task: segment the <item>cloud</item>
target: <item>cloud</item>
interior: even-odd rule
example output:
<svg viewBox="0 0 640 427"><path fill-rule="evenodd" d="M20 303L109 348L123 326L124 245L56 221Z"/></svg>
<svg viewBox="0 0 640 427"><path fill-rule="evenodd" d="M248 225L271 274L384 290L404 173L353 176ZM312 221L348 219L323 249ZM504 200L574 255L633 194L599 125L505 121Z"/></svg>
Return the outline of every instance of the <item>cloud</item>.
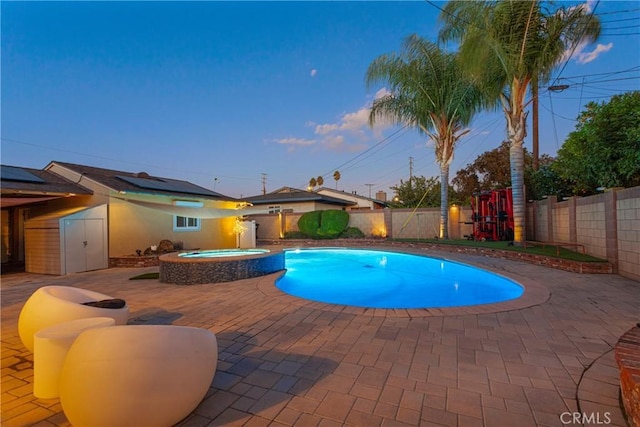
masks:
<svg viewBox="0 0 640 427"><path fill-rule="evenodd" d="M582 52L577 53L576 61L581 64L585 64L591 62L597 58L600 54L609 51L613 47L613 43L611 42L605 45L598 44L594 50L590 52L586 52L580 51Z"/></svg>
<svg viewBox="0 0 640 427"><path fill-rule="evenodd" d="M354 152L361 151L367 148L367 142L382 137L382 132L394 124L385 120L377 120L375 125L372 129L369 124L369 118L371 107L371 100L365 105L356 110L342 114L334 123L324 123L320 124L314 121L307 121L305 125L312 128L314 133L319 138L315 139L287 138L276 140L277 143L289 145L289 151L293 151L297 147L314 145L325 150L344 152ZM381 88L375 94L373 100L378 99L390 93L386 88ZM312 70L311 76L315 75L314 70Z"/></svg>
<svg viewBox="0 0 640 427"><path fill-rule="evenodd" d="M291 137L289 138L284 138L275 140L276 143L290 146L287 150L289 152L294 152L297 147L304 146L309 146L314 144L318 141L300 138L295 138Z"/></svg>
<svg viewBox="0 0 640 427"><path fill-rule="evenodd" d="M316 69L312 69L310 72L310 76L312 77L316 76L317 72L317 70Z"/></svg>
<svg viewBox="0 0 640 427"><path fill-rule="evenodd" d="M317 140L311 140L300 138L296 138L290 137L292 138L284 138L276 140L276 142L280 144L293 145L304 145L302 146L311 145L317 142L315 141Z"/></svg>
<svg viewBox="0 0 640 427"><path fill-rule="evenodd" d="M391 94L391 93L387 88L383 87L384 88L379 89L374 96L374 100L377 99L381 98L387 95Z"/></svg>
<svg viewBox="0 0 640 427"><path fill-rule="evenodd" d="M558 62L563 63L571 59L580 64L585 64L591 62L599 57L600 54L608 51L613 47L613 43L609 43L606 45L598 44L595 49L590 52L585 51L590 43L584 42L580 42L575 48L571 48L565 51L560 61ZM586 2L570 7L566 10L569 12L580 8L585 14L589 14L593 12L597 0L587 0Z"/></svg>
<svg viewBox="0 0 640 427"><path fill-rule="evenodd" d="M366 105L355 111L343 114L337 123L315 124L315 133L319 135L326 135L333 132L337 132L346 131L361 135L366 131L371 130L369 123L370 105ZM393 125L393 123L383 120L377 120L373 130L377 138L383 130ZM381 88L374 94L374 100L379 99L391 93L385 88Z"/></svg>

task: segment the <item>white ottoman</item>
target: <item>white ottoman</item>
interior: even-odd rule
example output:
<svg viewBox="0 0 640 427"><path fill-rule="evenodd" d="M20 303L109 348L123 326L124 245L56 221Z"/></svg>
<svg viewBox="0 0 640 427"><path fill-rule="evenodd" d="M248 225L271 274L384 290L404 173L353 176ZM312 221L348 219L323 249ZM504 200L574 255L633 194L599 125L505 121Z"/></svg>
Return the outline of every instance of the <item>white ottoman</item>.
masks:
<svg viewBox="0 0 640 427"><path fill-rule="evenodd" d="M100 293L78 288L61 286L45 286L35 291L26 302L20 313L18 326L20 339L27 349L33 352L33 334L43 328L67 321L92 317L109 317L115 320L116 325L123 325L127 323L129 315L129 308L125 303L124 307L115 309L94 307L85 305L82 303L112 299L112 297Z"/></svg>
<svg viewBox="0 0 640 427"><path fill-rule="evenodd" d="M216 370L218 349L216 337L212 332L199 328L165 325L133 325L92 329L82 332L71 347L65 360L60 379L60 398L63 410L73 427L173 426L194 410L204 397L210 387Z"/></svg>
<svg viewBox="0 0 640 427"><path fill-rule="evenodd" d="M64 361L69 349L80 333L88 329L115 326L115 320L108 317L94 317L74 320L57 324L40 330L34 334L34 372L33 393L36 397L46 399L59 397L59 380Z"/></svg>

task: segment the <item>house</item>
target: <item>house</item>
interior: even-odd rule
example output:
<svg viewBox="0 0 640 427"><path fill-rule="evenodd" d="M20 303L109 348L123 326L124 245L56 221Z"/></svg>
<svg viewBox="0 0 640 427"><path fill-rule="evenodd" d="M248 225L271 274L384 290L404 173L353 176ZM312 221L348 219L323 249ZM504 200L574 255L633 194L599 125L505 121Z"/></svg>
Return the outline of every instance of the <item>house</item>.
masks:
<svg viewBox="0 0 640 427"><path fill-rule="evenodd" d="M29 168L1 165L0 170L1 185L0 190L1 222L1 259L3 272L23 268L25 259L24 238L24 224L32 209L40 209L51 201L58 199L77 199L80 203L87 202L93 193L92 191L47 171Z"/></svg>
<svg viewBox="0 0 640 427"><path fill-rule="evenodd" d="M376 194L376 199L359 195L355 193L350 193L325 187L322 187L315 191L317 193L326 196L354 203L346 209L351 210L362 210L383 209L390 204L386 201L386 193L381 191Z"/></svg>
<svg viewBox="0 0 640 427"><path fill-rule="evenodd" d="M42 170L2 166L2 242L10 248L2 261L24 261L26 272L50 274L65 274L108 267L110 258L133 255L163 240L182 243L184 248L231 248L236 246L235 222L244 203L186 181L148 175L144 172L134 173L63 162L53 161Z"/></svg>
<svg viewBox="0 0 640 427"><path fill-rule="evenodd" d="M317 210L322 210L335 209L344 210L357 204L354 202L313 192L298 189L290 187L283 187L272 192L266 194L249 197L244 199L255 207L263 207L266 213L292 212L301 213Z"/></svg>

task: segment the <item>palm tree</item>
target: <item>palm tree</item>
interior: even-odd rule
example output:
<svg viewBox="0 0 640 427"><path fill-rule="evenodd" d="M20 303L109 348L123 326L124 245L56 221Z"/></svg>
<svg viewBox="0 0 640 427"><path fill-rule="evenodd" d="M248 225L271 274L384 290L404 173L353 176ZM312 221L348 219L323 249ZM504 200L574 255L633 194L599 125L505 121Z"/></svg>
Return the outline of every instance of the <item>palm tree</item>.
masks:
<svg viewBox="0 0 640 427"><path fill-rule="evenodd" d="M460 72L455 54L444 52L436 45L413 34L404 40L402 53L383 55L377 58L370 64L366 76L366 82L368 87L377 82L386 82L389 86L390 94L377 99L373 103L369 118L371 126L380 118L390 119L396 123L415 127L434 143L436 159L440 167L441 197L440 231L439 236L444 239L448 239L448 198L449 168L453 158L455 145L460 138L469 132L465 127L470 123L475 113L486 106L482 92Z"/></svg>
<svg viewBox="0 0 640 427"><path fill-rule="evenodd" d="M316 178L311 178L309 182L308 189L310 191L312 191L317 185L317 183Z"/></svg>
<svg viewBox="0 0 640 427"><path fill-rule="evenodd" d="M527 107L530 101L526 101L527 92L533 82L548 82L554 69L562 60L566 52L573 50L578 43L585 41L595 41L599 35L600 27L599 21L583 7L561 8L554 11L545 10L539 0L523 1L505 0L497 1L451 1L444 8L439 20L445 24L440 33L440 41L454 41L460 44L459 59L466 74L477 79L495 100L499 100L506 118L508 139L510 143L510 163L513 198L514 232L514 244L522 245L525 239L524 151L523 146L526 130Z"/></svg>
<svg viewBox="0 0 640 427"><path fill-rule="evenodd" d="M335 171L333 175L333 178L336 182L336 191L338 188L338 181L340 180L341 176L340 172L339 171Z"/></svg>
<svg viewBox="0 0 640 427"><path fill-rule="evenodd" d="M318 176L316 179L317 186L318 186L322 187L324 184L324 180L322 176Z"/></svg>

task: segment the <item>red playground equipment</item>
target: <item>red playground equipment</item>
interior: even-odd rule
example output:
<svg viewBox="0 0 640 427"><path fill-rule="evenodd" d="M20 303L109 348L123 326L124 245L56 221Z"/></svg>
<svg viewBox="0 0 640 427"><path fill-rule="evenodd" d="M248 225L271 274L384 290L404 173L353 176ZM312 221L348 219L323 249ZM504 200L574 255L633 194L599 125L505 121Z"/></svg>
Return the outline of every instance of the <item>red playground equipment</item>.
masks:
<svg viewBox="0 0 640 427"><path fill-rule="evenodd" d="M513 240L514 236L513 207L512 188L502 189L482 192L474 194L471 199L472 214L473 234L468 236L470 240L483 241Z"/></svg>

